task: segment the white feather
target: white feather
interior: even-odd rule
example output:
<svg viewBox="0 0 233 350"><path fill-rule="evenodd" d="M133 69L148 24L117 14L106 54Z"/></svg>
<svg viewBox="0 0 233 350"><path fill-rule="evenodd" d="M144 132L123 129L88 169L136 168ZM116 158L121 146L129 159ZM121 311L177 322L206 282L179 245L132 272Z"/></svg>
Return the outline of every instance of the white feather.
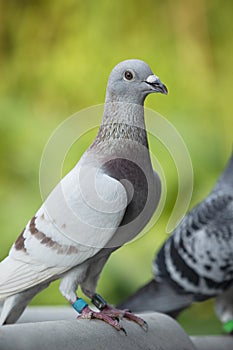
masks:
<svg viewBox="0 0 233 350"><path fill-rule="evenodd" d="M0 300L5 298L13 294L17 293L26 289L41 282L49 279L58 273L60 273L60 268L55 267L51 268L47 268L45 264L38 263L31 260L29 264L22 261L16 260L8 256L1 262L0 267L0 276L1 280L0 289Z"/></svg>
<svg viewBox="0 0 233 350"><path fill-rule="evenodd" d="M35 225L36 232L31 232L30 221L27 225L23 235L25 239L24 244L26 251L18 250L13 246L7 258L0 265L0 300L18 292L59 275L75 266L81 264L102 249L112 237L117 229L123 217L127 203L127 194L121 183L93 167L84 165L83 169L78 162L76 167L61 181L51 193L48 198L36 214ZM44 243L40 236L40 232L55 243L52 246Z"/></svg>

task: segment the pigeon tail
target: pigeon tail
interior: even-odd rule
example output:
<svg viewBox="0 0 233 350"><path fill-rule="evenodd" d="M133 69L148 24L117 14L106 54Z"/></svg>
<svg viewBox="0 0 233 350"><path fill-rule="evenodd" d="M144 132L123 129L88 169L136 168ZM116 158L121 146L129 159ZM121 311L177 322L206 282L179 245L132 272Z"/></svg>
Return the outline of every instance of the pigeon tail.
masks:
<svg viewBox="0 0 233 350"><path fill-rule="evenodd" d="M181 311L190 306L193 301L193 296L190 294L182 294L171 285L168 281L164 280L159 281L151 280L151 281L136 291L135 293L120 304L116 307L122 308L126 308L133 312L155 311L167 314L174 318L178 316Z"/></svg>

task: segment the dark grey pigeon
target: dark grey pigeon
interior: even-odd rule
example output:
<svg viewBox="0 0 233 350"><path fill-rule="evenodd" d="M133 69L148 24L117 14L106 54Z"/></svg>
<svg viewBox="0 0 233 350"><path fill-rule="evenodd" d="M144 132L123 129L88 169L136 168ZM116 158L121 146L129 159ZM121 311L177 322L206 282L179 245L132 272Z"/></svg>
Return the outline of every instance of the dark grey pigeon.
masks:
<svg viewBox="0 0 233 350"><path fill-rule="evenodd" d="M103 119L98 134L90 147L83 155L77 164L61 181L50 194L41 207L27 225L12 247L8 255L0 264L0 298L5 300L0 319L1 325L15 322L33 297L56 279L61 278L60 292L75 309L80 314L80 318L96 318L107 322L118 330L122 329L117 318L125 317L145 327L144 321L131 313L113 308L96 292L96 285L102 269L111 253L138 234L151 218L159 202L161 190L159 177L153 169L151 162L144 119L144 101L147 95L157 92L167 94L167 88L151 70L145 62L138 60L128 60L118 64L111 72L108 83ZM92 311L86 302L77 296L76 291L79 285L83 291L101 311L99 312Z"/></svg>
<svg viewBox="0 0 233 350"><path fill-rule="evenodd" d="M233 220L233 153L223 173L218 180L212 191L207 198L188 213L159 251L153 263L153 269L154 279L139 290L125 301L118 306L124 307L136 312L148 310L153 310L168 314L175 317L183 310L196 301L202 301L216 296L216 312L221 321L229 332L233 330Z"/></svg>

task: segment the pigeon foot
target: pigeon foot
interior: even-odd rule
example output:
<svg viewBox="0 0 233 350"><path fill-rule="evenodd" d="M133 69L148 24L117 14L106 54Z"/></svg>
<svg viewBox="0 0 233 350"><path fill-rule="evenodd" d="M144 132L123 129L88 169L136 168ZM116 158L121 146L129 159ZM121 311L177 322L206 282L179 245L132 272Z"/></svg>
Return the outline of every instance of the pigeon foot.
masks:
<svg viewBox="0 0 233 350"><path fill-rule="evenodd" d="M117 321L117 317L109 315L106 313L102 311L97 312L92 310L91 310L88 306L84 308L81 313L77 318L78 319L97 319L101 320L110 325L118 331L122 331L126 336L127 334L124 328L120 325L118 319Z"/></svg>
<svg viewBox="0 0 233 350"><path fill-rule="evenodd" d="M131 312L127 309L123 310L120 310L116 308L107 305L101 310L102 314L109 316L111 318L120 319L125 318L136 323L140 326L147 332L148 330L148 324L141 318L137 316Z"/></svg>

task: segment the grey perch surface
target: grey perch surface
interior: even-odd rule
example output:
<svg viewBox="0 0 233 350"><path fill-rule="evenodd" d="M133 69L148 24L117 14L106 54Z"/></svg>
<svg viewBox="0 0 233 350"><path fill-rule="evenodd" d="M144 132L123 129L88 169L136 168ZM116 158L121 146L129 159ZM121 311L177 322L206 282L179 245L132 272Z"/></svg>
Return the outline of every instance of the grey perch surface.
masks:
<svg viewBox="0 0 233 350"><path fill-rule="evenodd" d="M127 336L114 330L113 328L103 322L96 320L75 320L76 314L72 308L68 307L29 307L16 325L7 325L0 328L0 350L24 350L39 349L74 350L110 349L112 350L119 349L168 350L231 350L233 347L233 337L227 336L197 336L189 338L176 321L165 315L157 313L146 313L141 315L147 322L149 326L148 332L143 331L139 326L129 321L121 321L127 332Z"/></svg>
<svg viewBox="0 0 233 350"><path fill-rule="evenodd" d="M127 332L127 337L123 332L119 332L103 322L98 320L65 320L25 323L10 325L6 325L0 328L0 350L28 350L34 349L38 350L42 349L71 350L85 350L108 349L115 350L124 349L135 350L139 349L170 350L194 350L196 349L187 335L177 323L168 316L156 313L142 314L142 316L148 324L149 328L147 333L135 323L128 321L121 321Z"/></svg>
<svg viewBox="0 0 233 350"><path fill-rule="evenodd" d="M198 350L232 350L233 348L233 337L231 336L194 336L196 337L191 337L192 340Z"/></svg>

